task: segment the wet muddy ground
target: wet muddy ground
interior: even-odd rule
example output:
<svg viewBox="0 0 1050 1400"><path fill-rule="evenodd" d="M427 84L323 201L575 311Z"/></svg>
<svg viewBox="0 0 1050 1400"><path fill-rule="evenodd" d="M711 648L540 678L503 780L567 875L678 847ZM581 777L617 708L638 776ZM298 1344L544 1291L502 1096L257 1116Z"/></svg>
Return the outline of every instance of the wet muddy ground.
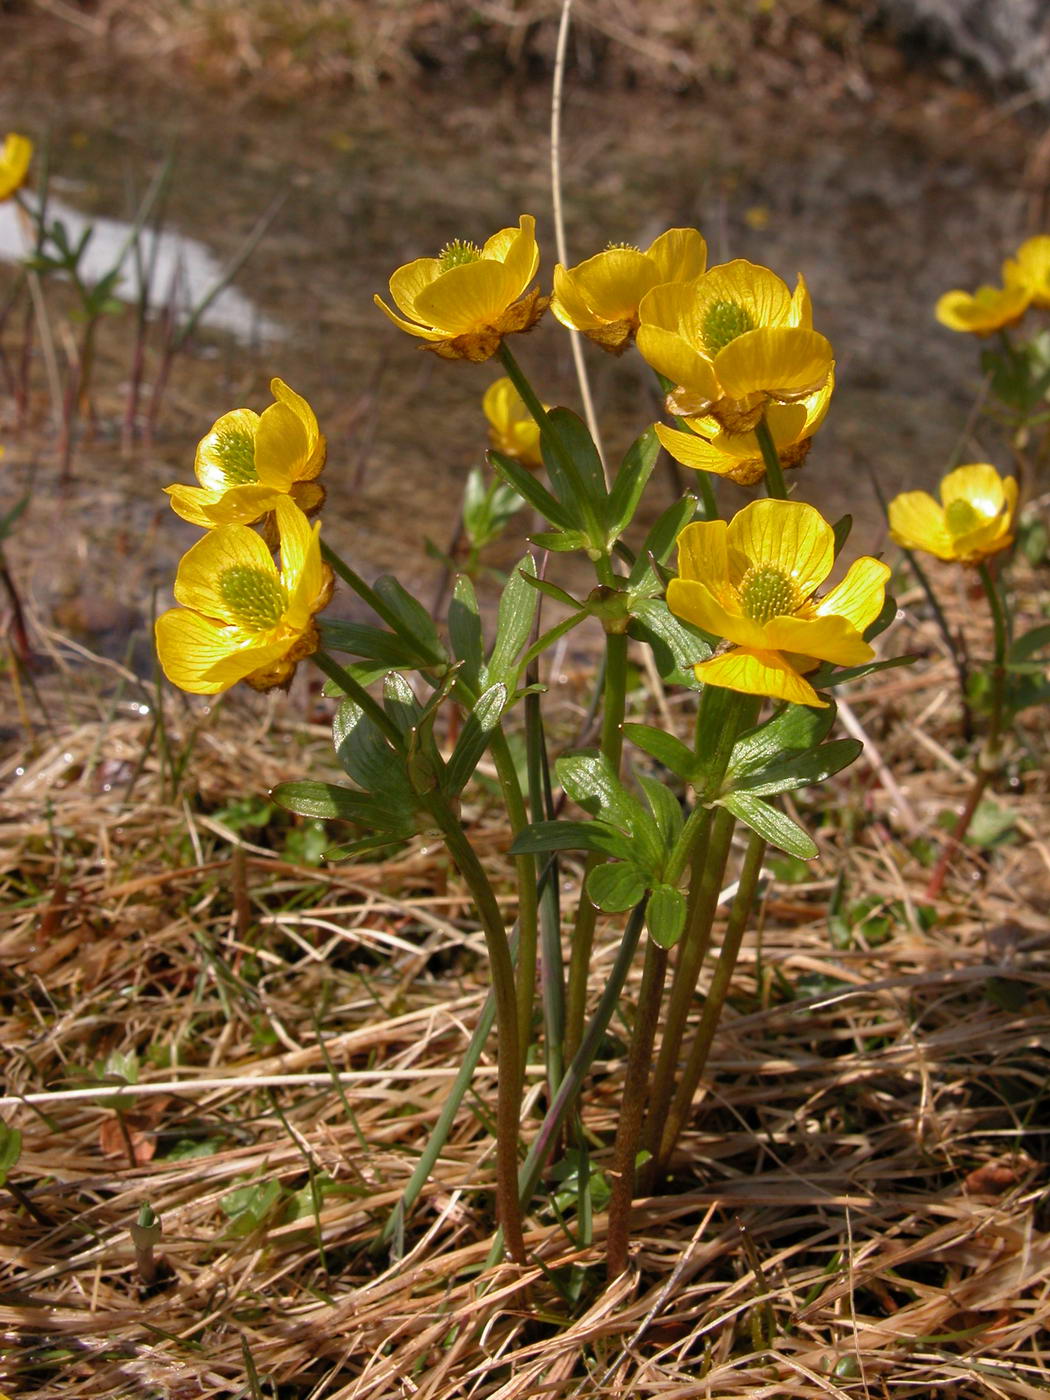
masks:
<svg viewBox="0 0 1050 1400"><path fill-rule="evenodd" d="M220 331L206 331L176 366L154 443L125 456L118 445L130 356L130 315L103 326L94 437L79 444L70 485L60 484L44 378L37 377L29 426L15 434L11 405L1 399L5 509L31 480L35 497L7 553L37 616L112 652L167 594L174 563L198 533L169 512L160 488L192 476L193 446L216 416L236 406L265 407L269 377L277 373L313 402L328 438L326 534L366 577L390 569L429 598L438 576L424 539L444 547L454 529L465 471L485 450L480 398L495 369L438 361L392 327L371 303L394 267L460 236L479 240L529 210L538 216L545 281L555 260L549 193L547 82L488 81L473 90L423 83L413 89L270 103L129 73L125 80L55 58L49 72L38 49L32 84L8 58L0 95L0 130L50 131L57 192L89 215L125 216L169 148L178 156L167 212L168 223L228 258L278 193L286 201L236 284L277 332L247 345ZM996 278L1002 257L1045 216L1045 143L1029 112L1010 116L973 90L908 67L888 44L862 72L844 64L801 83L792 67L780 83L726 85L686 96L567 85L563 174L571 261L580 260L613 239L644 244L669 225L696 224L709 240L712 261L741 255L768 264L788 280L804 272L814 298L816 324L836 346L839 378L831 412L811 454L800 493L832 515L855 514L857 547L879 549L884 539L870 476L888 492L933 482L956 451L979 380L976 344L936 326L931 309L940 291ZM633 354L617 362L588 346L598 411L613 459L656 413L650 376ZM516 350L546 401L578 404L566 333L549 318ZM960 454L1009 466L1002 443L987 431ZM668 498L669 475L657 472L650 489L654 511ZM12 274L0 267L0 293Z"/></svg>

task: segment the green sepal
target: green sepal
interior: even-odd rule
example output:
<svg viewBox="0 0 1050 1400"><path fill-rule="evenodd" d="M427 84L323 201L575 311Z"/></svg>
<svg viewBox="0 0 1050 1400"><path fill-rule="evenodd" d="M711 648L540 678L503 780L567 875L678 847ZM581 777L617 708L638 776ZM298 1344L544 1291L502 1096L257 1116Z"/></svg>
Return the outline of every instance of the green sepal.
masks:
<svg viewBox="0 0 1050 1400"><path fill-rule="evenodd" d="M633 843L629 836L601 821L583 822L566 820L562 821L543 821L530 824L518 833L509 850L511 856L543 853L562 850L591 851L621 860L632 860L634 853Z"/></svg>
<svg viewBox="0 0 1050 1400"><path fill-rule="evenodd" d="M658 884L653 888L646 908L645 921L649 935L658 946L665 949L672 948L679 941L685 926L687 907L685 896L678 889L666 884Z"/></svg>
<svg viewBox="0 0 1050 1400"><path fill-rule="evenodd" d="M585 886L587 897L599 908L608 913L619 913L633 908L645 895L648 884L645 873L630 861L616 861L595 866L588 875Z"/></svg>
<svg viewBox="0 0 1050 1400"><path fill-rule="evenodd" d="M501 478L517 491L520 496L554 526L563 529L575 529L579 525L575 515L563 506L542 484L533 473L511 458L492 449L488 454L488 459L493 468Z"/></svg>
<svg viewBox="0 0 1050 1400"><path fill-rule="evenodd" d="M818 848L805 831L786 815L761 799L748 793L736 792L719 797L716 804L723 807L768 843L783 851L800 859L811 859L819 854Z"/></svg>
<svg viewBox="0 0 1050 1400"><path fill-rule="evenodd" d="M608 496L608 517L609 545L622 534L632 520L645 487L658 459L660 447L654 428L650 425L631 446L624 458Z"/></svg>
<svg viewBox="0 0 1050 1400"><path fill-rule="evenodd" d="M445 769L442 786L446 796L454 796L460 793L472 775L488 745L491 734L498 725L507 701L507 687L501 682L492 686L480 696L465 724Z"/></svg>

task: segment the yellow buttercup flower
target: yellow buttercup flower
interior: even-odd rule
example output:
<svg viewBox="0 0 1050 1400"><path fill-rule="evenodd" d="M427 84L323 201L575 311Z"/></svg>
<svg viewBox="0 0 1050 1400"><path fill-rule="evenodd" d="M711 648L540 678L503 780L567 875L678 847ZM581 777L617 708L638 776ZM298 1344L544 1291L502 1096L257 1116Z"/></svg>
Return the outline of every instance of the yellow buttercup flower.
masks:
<svg viewBox="0 0 1050 1400"><path fill-rule="evenodd" d="M0 201L10 198L24 183L27 177L33 151L33 144L30 139L17 133L8 133L0 150Z"/></svg>
<svg viewBox="0 0 1050 1400"><path fill-rule="evenodd" d="M199 488L176 484L165 489L177 514L192 523L211 528L221 524L250 524L274 509L277 500L290 497L305 511L318 510L324 498L324 489L316 480L326 458L326 442L310 404L276 377L269 386L276 401L260 415L249 409L236 409L220 417L198 445L194 470L200 484Z"/></svg>
<svg viewBox="0 0 1050 1400"><path fill-rule="evenodd" d="M1021 289L1027 292L1033 305L1045 309L1050 309L1050 235L1038 235L1027 240L1020 246L1014 259L1008 259L1003 266L1004 280L1008 289Z"/></svg>
<svg viewBox="0 0 1050 1400"><path fill-rule="evenodd" d="M771 270L741 259L712 268L694 281L657 286L642 299L637 344L646 361L677 386L668 398L668 411L685 418L713 415L727 432L740 433L754 429L770 401L797 402L824 388L833 367L832 349L826 338L812 329L812 310L806 284L800 275L794 295Z"/></svg>
<svg viewBox="0 0 1050 1400"><path fill-rule="evenodd" d="M690 524L678 537L679 576L668 585L667 602L673 614L732 644L729 650L695 666L696 677L703 683L811 706L826 705L802 674L823 661L852 667L873 659L874 651L861 635L882 609L889 567L870 556L854 561L843 580L818 600L814 593L831 572L834 561L834 531L815 508L803 503L764 498L745 507L728 523L720 520Z"/></svg>
<svg viewBox="0 0 1050 1400"><path fill-rule="evenodd" d="M685 432L659 423L653 426L660 442L672 457L685 466L727 477L741 485L752 485L764 476L766 468L754 431L731 433L724 430L714 417L683 419L691 431ZM766 410L766 421L784 469L800 467L808 454L812 437L826 416L834 385L834 375L830 374L824 388L798 402L790 404L771 403Z"/></svg>
<svg viewBox="0 0 1050 1400"><path fill-rule="evenodd" d="M312 526L302 511L285 495L274 502L281 552L280 572L261 536L244 524L221 525L207 534L182 557L173 591L181 607L168 610L156 620L156 647L164 673L173 684L193 694L215 694L242 680L263 691L289 682L299 660L317 650L319 639L314 617L330 600L333 584L332 572L321 560L318 523Z"/></svg>
<svg viewBox="0 0 1050 1400"><path fill-rule="evenodd" d="M935 308L936 319L950 329L985 336L1016 322L1023 316L1031 301L1031 292L1025 285L1011 285L1001 288L984 284L972 295L960 290L949 291L939 298Z"/></svg>
<svg viewBox="0 0 1050 1400"><path fill-rule="evenodd" d="M568 270L560 264L555 267L551 311L566 326L581 332L611 353L620 355L628 348L639 325L639 302L654 287L664 283L690 281L705 272L707 245L697 230L690 228L674 228L660 235L644 252L627 245L613 246Z"/></svg>
<svg viewBox="0 0 1050 1400"><path fill-rule="evenodd" d="M1014 519L1018 495L1017 483L1013 477L1002 478L993 465L982 463L961 466L944 477L939 487L940 503L924 491L905 492L892 499L888 508L890 532L896 542L906 548L922 550L946 561L974 565L1010 546L1014 537Z"/></svg>
<svg viewBox="0 0 1050 1400"><path fill-rule="evenodd" d="M540 428L527 409L510 379L505 376L490 384L483 397L482 407L489 424L489 439L493 449L531 468L539 468L542 464L540 445Z"/></svg>
<svg viewBox="0 0 1050 1400"><path fill-rule="evenodd" d="M518 228L503 228L481 247L458 240L445 246L438 258L422 258L398 269L390 279L390 295L403 315L395 314L377 294L374 301L397 326L424 341L425 347L446 358L483 361L495 354L504 334L530 330L546 309L547 299L540 297L538 290L526 291L536 274L539 260L533 215L521 215Z"/></svg>

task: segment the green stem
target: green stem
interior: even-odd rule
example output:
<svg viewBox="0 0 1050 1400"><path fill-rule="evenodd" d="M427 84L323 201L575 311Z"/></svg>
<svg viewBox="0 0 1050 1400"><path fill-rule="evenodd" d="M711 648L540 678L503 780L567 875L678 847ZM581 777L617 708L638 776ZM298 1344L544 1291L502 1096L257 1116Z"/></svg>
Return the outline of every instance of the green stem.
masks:
<svg viewBox="0 0 1050 1400"><path fill-rule="evenodd" d="M485 871L458 821L440 795L428 793L423 800L429 813L439 826L452 859L470 889L483 928L496 1004L496 1024L499 1064L496 1125L496 1181L497 1215L510 1258L516 1263L525 1263L525 1248L517 1182L519 1125L522 1095L515 981L510 946L499 905Z"/></svg>
<svg viewBox="0 0 1050 1400"><path fill-rule="evenodd" d="M1005 698L1006 656L1009 640L1008 621L999 591L986 561L982 560L978 566L978 571L989 605L993 626L994 645L991 708L988 732L978 757L973 785L963 810L960 814L932 873L925 891L925 898L935 899L940 893L952 861L971 824L985 790L998 768Z"/></svg>
<svg viewBox="0 0 1050 1400"><path fill-rule="evenodd" d="M710 944L712 926L735 825L734 817L723 808L717 808L713 814L706 842L697 848L698 856L691 885L686 928L680 943L656 1068L650 1093L643 1144L653 1156L646 1166L643 1179L646 1190L655 1182L655 1157L668 1107L671 1101L681 1045L699 974Z"/></svg>
<svg viewBox="0 0 1050 1400"><path fill-rule="evenodd" d="M738 889L731 908L724 938L699 1024L693 1038L688 1057L669 1112L663 1126L655 1164L655 1175L659 1178L664 1173L677 1142L705 1066L713 1039L726 999L757 888L766 847L764 840L752 832L740 874Z"/></svg>
<svg viewBox="0 0 1050 1400"><path fill-rule="evenodd" d="M598 911L586 895L585 882L592 869L605 858L592 854L587 857L571 942L566 1013L565 1056L571 1059L580 1043L585 1015L588 976ZM625 633L607 633L601 738L600 747L615 771L619 771L622 756L623 724L626 702L628 639Z"/></svg>
<svg viewBox="0 0 1050 1400"><path fill-rule="evenodd" d="M652 1054L667 966L667 952L650 938L647 942L637 1013L627 1064L611 1171L613 1182L608 1212L607 1255L607 1278L611 1282L627 1268L631 1204L633 1199L638 1148L645 1108L647 1086L652 1060Z"/></svg>
<svg viewBox="0 0 1050 1400"><path fill-rule="evenodd" d="M764 415L754 429L755 435L761 451L766 470L766 484L768 496L775 499L786 500L788 495L780 458Z"/></svg>
<svg viewBox="0 0 1050 1400"><path fill-rule="evenodd" d="M312 654L311 660L353 700L391 743L400 754L404 752L404 736L383 708L351 674L322 648Z"/></svg>
<svg viewBox="0 0 1050 1400"><path fill-rule="evenodd" d="M520 855L515 857L517 880L519 936L516 990L520 1077L523 1085L531 1037L537 962L538 930L538 892L536 859L534 855ZM514 838L528 825L529 819L515 764L503 730L498 728L493 733L490 747Z"/></svg>

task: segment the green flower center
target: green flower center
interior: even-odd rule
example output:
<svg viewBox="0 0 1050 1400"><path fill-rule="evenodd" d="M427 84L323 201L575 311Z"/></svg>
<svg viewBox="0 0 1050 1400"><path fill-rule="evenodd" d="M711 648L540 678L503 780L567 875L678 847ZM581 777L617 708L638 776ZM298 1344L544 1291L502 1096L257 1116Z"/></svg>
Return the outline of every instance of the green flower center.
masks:
<svg viewBox="0 0 1050 1400"><path fill-rule="evenodd" d="M727 300L716 300L709 304L704 313L701 328L701 338L709 355L714 356L733 340L742 334L754 328L753 318L747 309L735 302Z"/></svg>
<svg viewBox="0 0 1050 1400"><path fill-rule="evenodd" d="M791 616L797 611L802 601L799 588L794 579L772 565L753 565L744 576L739 589L744 614L750 619L763 624L778 616Z"/></svg>
<svg viewBox="0 0 1050 1400"><path fill-rule="evenodd" d="M457 239L446 244L442 249L439 255L440 272L446 272L452 268L481 260L482 255L481 250L477 245L467 241Z"/></svg>
<svg viewBox="0 0 1050 1400"><path fill-rule="evenodd" d="M274 574L253 565L233 565L222 571L217 582L220 595L238 624L251 631L263 631L278 626L288 606L288 597L285 589Z"/></svg>
<svg viewBox="0 0 1050 1400"><path fill-rule="evenodd" d="M606 244L606 251L625 251L640 252L638 246L628 242L621 242L611 241Z"/></svg>
<svg viewBox="0 0 1050 1400"><path fill-rule="evenodd" d="M230 486L258 482L258 476L255 464L255 434L226 427L217 430L214 451L221 464L222 473Z"/></svg>
<svg viewBox="0 0 1050 1400"><path fill-rule="evenodd" d="M990 515L982 513L969 501L963 498L958 498L951 501L946 508L945 515L949 534L954 538L958 538L972 531L987 521Z"/></svg>

